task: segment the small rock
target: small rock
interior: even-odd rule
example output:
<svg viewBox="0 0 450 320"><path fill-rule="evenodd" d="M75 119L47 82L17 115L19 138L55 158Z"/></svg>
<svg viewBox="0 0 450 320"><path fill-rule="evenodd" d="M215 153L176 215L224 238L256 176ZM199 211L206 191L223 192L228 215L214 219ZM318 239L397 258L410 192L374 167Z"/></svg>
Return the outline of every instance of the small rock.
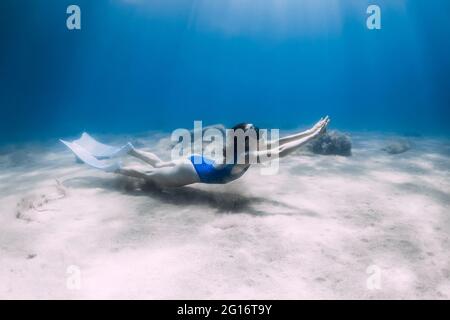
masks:
<svg viewBox="0 0 450 320"><path fill-rule="evenodd" d="M312 152L317 154L326 155L332 155L351 156L351 150L352 144L349 136L345 134L338 131L331 131L327 132L318 138L312 141L308 145L308 149Z"/></svg>
<svg viewBox="0 0 450 320"><path fill-rule="evenodd" d="M385 147L382 150L390 154L398 154L403 153L407 151L411 148L411 145L409 141L407 140L396 140L398 141L393 141L390 143Z"/></svg>

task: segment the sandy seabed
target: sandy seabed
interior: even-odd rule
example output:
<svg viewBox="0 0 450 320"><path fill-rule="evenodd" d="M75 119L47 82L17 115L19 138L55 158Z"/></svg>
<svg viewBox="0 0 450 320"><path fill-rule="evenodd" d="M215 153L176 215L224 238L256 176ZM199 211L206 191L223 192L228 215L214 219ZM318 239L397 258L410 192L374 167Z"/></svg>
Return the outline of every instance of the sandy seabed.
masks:
<svg viewBox="0 0 450 320"><path fill-rule="evenodd" d="M441 138L411 138L412 149L402 154L390 155L380 150L392 136L380 134L353 133L353 155L349 157L313 155L303 150L281 161L279 173L273 176L262 176L258 167L252 168L240 179L228 185L195 185L178 189L160 190L143 186L137 181L94 170L75 162L71 153L58 143L4 148L0 154L0 298L70 298L223 299L266 299L337 298L410 299L415 298L450 299L450 140ZM168 139L159 133L132 137L97 137L111 144L120 144L128 140L168 159L170 153Z"/></svg>

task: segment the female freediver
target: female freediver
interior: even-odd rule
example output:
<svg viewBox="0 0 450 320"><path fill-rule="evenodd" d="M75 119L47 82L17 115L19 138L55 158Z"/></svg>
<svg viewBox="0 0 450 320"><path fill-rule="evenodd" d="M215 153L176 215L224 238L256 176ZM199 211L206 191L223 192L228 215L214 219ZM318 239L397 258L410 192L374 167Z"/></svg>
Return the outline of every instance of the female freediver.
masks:
<svg viewBox="0 0 450 320"><path fill-rule="evenodd" d="M173 161L162 161L156 154L135 149L130 142L120 148L113 147L97 142L85 132L80 139L72 142L60 140L74 152L78 159L91 166L104 171L116 173L131 177L140 178L162 187L178 187L196 183L221 184L227 183L237 179L243 175L251 165L250 161L234 161L230 164L212 160L202 155L192 155L187 158ZM248 141L245 142L244 159L248 159L251 152L258 162L269 161L275 157L283 158L311 140L324 133L330 120L328 115L315 124L311 129L295 134L280 138L276 147L270 148L271 144L269 142L269 150L260 150L250 151ZM140 170L121 166L120 161L111 164L101 159L118 157L128 155L139 159L153 167L148 170ZM259 140L258 129L251 124L239 124L231 129L236 130L240 129L246 132L253 129L256 133L256 139ZM243 154L238 155L238 149L234 145L234 160ZM270 159L266 157L267 153L271 155Z"/></svg>

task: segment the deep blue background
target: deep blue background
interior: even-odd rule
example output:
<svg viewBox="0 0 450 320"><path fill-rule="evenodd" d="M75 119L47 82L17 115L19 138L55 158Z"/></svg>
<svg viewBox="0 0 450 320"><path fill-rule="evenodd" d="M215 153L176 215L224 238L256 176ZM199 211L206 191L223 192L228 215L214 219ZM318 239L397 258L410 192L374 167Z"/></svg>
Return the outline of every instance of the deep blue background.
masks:
<svg viewBox="0 0 450 320"><path fill-rule="evenodd" d="M169 131L178 127L192 128L192 120L203 120L206 124L221 123L231 125L237 122L250 121L262 127L291 128L311 123L324 114L332 116L334 126L346 130L362 130L450 134L450 0L370 1L382 7L382 30L370 31L365 27L367 0L340 1L340 12L325 6L328 0L315 0L321 7L318 16L306 21L298 5L285 18L289 27L282 29L283 17L272 18L260 7L274 2L254 0L256 10L242 10L235 20L232 11L226 11L227 0L217 0L224 12L195 11L200 0L175 0L164 6L164 1L124 0L109 1L93 0L50 1L1 0L0 42L0 143L53 138L77 134L84 130L96 133L114 133L159 130ZM69 4L78 4L82 11L82 31L69 31L66 27L66 9ZM327 21L328 14L331 20L325 29L313 20Z"/></svg>

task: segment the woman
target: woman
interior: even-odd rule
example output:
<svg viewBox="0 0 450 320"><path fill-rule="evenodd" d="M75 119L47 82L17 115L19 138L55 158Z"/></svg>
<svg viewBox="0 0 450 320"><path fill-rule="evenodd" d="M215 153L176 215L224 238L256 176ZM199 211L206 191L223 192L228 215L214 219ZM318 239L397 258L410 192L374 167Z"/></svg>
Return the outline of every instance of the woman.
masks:
<svg viewBox="0 0 450 320"><path fill-rule="evenodd" d="M85 132L79 140L71 142L60 140L75 153L78 159L95 168L128 176L143 179L163 187L178 187L195 183L224 184L235 180L242 176L250 166L249 156L253 156L260 163L277 157L283 158L311 140L324 133L330 120L328 115L315 124L311 129L279 139L278 144L268 150L258 150L250 151L248 138L246 139L243 154L238 154L238 149L234 143L233 163L223 163L209 159L202 155L192 155L184 159L165 162L154 154L136 149L129 143L120 148L111 147L97 142ZM120 161L109 163L101 159L108 158L115 158L128 155L138 158L151 166L148 170L139 170L122 166ZM246 132L253 129L256 133L256 140L259 140L258 129L251 124L244 123L233 127L233 131L240 129ZM243 161L235 160L243 158L247 160ZM226 158L226 152L224 148L224 158ZM266 157L269 152L271 157Z"/></svg>

